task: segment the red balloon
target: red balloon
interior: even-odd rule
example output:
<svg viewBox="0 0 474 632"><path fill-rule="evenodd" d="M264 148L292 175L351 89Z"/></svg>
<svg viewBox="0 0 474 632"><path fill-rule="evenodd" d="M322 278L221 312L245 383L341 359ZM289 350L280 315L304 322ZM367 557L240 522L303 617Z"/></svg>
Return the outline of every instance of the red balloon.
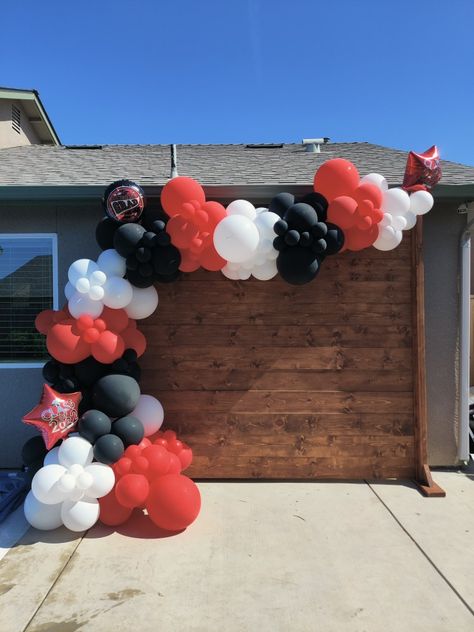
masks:
<svg viewBox="0 0 474 632"><path fill-rule="evenodd" d="M105 496L98 499L100 506L100 513L99 518L102 523L109 526L116 526L126 522L132 513L132 509L121 505L116 498L115 493L115 488Z"/></svg>
<svg viewBox="0 0 474 632"><path fill-rule="evenodd" d="M179 249L185 249L189 247L193 240L198 236L199 232L198 228L181 215L176 215L169 220L166 226L166 230L170 236L172 243Z"/></svg>
<svg viewBox="0 0 474 632"><path fill-rule="evenodd" d="M209 232L213 232L218 223L227 216L227 212L225 208L220 203L213 201L206 201L202 206L202 211L206 212L207 218L206 222L202 226L201 230Z"/></svg>
<svg viewBox="0 0 474 632"><path fill-rule="evenodd" d="M179 266L179 270L183 272L193 272L199 269L200 263L196 256L192 254L189 250L180 250L181 256L181 262Z"/></svg>
<svg viewBox="0 0 474 632"><path fill-rule="evenodd" d="M346 196L340 196L336 198L329 204L327 217L328 221L335 224L344 230L349 228L354 225L355 217L357 209L357 202L352 197Z"/></svg>
<svg viewBox="0 0 474 632"><path fill-rule="evenodd" d="M48 332L46 343L49 353L58 361L68 364L73 364L85 359L90 355L90 345L85 342L81 337L73 333L73 325L75 322L68 319L53 325Z"/></svg>
<svg viewBox="0 0 474 632"><path fill-rule="evenodd" d="M356 201L360 204L365 200L370 200L375 208L380 208L382 204L383 199L383 195L381 189L375 185L367 182L361 182L354 192L353 196Z"/></svg>
<svg viewBox="0 0 474 632"><path fill-rule="evenodd" d="M152 444L152 443L148 437L144 437L140 442L138 445L138 446L142 451L147 447L151 446Z"/></svg>
<svg viewBox="0 0 474 632"><path fill-rule="evenodd" d="M132 461L131 471L136 474L146 475L149 469L149 464L147 460L144 456L140 455L140 456L134 458Z"/></svg>
<svg viewBox="0 0 474 632"><path fill-rule="evenodd" d="M48 385L46 383L43 387L43 392L39 404L23 417L22 421L26 424L34 426L40 430L47 449L49 450L60 440L66 438L69 433L74 431L78 421L78 409L79 403L83 395L79 392L63 394L56 391Z"/></svg>
<svg viewBox="0 0 474 632"><path fill-rule="evenodd" d="M169 471L171 463L171 458L166 448L158 445L153 445L144 449L142 453L144 458L148 461L149 467L147 474L150 480L153 480L158 477L167 474Z"/></svg>
<svg viewBox="0 0 474 632"><path fill-rule="evenodd" d="M170 460L170 464L168 472L170 474L180 474L182 469L181 462L178 456L172 452L168 452L168 453Z"/></svg>
<svg viewBox="0 0 474 632"><path fill-rule="evenodd" d="M98 340L91 345L92 356L99 362L106 364L109 364L122 357L125 350L125 345L122 336L115 333L109 330L100 333Z"/></svg>
<svg viewBox="0 0 474 632"><path fill-rule="evenodd" d="M141 456L142 451L138 445L133 444L127 447L124 453L124 456L132 460Z"/></svg>
<svg viewBox="0 0 474 632"><path fill-rule="evenodd" d="M182 474L167 474L154 481L150 486L150 490L146 505L147 511L150 518L157 526L169 531L178 531L184 529L194 521L199 513L201 505L200 491L192 480Z"/></svg>
<svg viewBox="0 0 474 632"><path fill-rule="evenodd" d="M222 269L228 262L220 256L217 252L213 244L211 244L202 250L200 254L199 259L201 266L205 269L209 271L218 271Z"/></svg>
<svg viewBox="0 0 474 632"><path fill-rule="evenodd" d="M130 324L130 320L125 310L123 309L113 309L105 306L101 315L101 320L104 320L106 324L108 329L116 333L120 333L127 328Z"/></svg>
<svg viewBox="0 0 474 632"><path fill-rule="evenodd" d="M178 455L177 455L180 461L181 465L181 469L183 472L183 470L187 469L192 462L193 456L192 449L187 446L185 446Z"/></svg>
<svg viewBox="0 0 474 632"><path fill-rule="evenodd" d="M121 336L123 340L126 349L131 349L135 350L138 356L142 356L146 349L147 344L146 339L143 333L139 330L135 328L127 328L126 330L122 331Z"/></svg>
<svg viewBox="0 0 474 632"><path fill-rule="evenodd" d="M53 318L54 316L54 310L42 310L36 317L35 322L35 326L38 331L43 334L46 335L54 322Z"/></svg>
<svg viewBox="0 0 474 632"><path fill-rule="evenodd" d="M348 231L344 231L345 237L344 245L347 250L356 251L370 247L374 243L378 236L378 225L375 224L367 230L362 230L358 228L352 228Z"/></svg>
<svg viewBox="0 0 474 632"><path fill-rule="evenodd" d="M338 158L327 161L319 168L314 177L314 190L322 195L330 202L337 197L342 196L352 196L359 183L359 174L354 164L347 160Z"/></svg>
<svg viewBox="0 0 474 632"><path fill-rule="evenodd" d="M124 507L132 509L145 503L149 493L149 484L147 479L144 475L138 474L127 474L120 479L116 484L115 489L115 495L118 502Z"/></svg>
<svg viewBox="0 0 474 632"><path fill-rule="evenodd" d="M132 465L132 460L126 456L122 457L111 466L112 467L117 479L129 473L131 469Z"/></svg>
<svg viewBox="0 0 474 632"><path fill-rule="evenodd" d="M179 440L176 438L172 439L168 439L168 450L176 455L180 455L179 454L183 448L183 443Z"/></svg>
<svg viewBox="0 0 474 632"><path fill-rule="evenodd" d="M191 178L179 176L172 179L164 186L161 195L161 203L166 213L171 217L181 212L182 204L190 201L195 200L201 204L205 203L205 194L200 184Z"/></svg>

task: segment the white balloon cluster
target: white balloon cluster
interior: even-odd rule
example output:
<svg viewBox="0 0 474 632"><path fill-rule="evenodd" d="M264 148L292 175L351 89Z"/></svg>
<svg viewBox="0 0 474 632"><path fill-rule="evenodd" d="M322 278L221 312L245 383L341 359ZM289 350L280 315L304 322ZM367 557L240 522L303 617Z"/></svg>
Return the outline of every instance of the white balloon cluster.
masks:
<svg viewBox="0 0 474 632"><path fill-rule="evenodd" d="M222 272L227 278L234 280L247 280L251 275L260 280L269 280L277 274L276 260L279 253L273 248L273 241L275 234L273 229L275 222L281 219L278 215L263 208L256 209L251 203L245 200L234 200L227 208L227 217L220 221L214 232L214 246L221 257L227 260L227 264L223 267Z"/></svg>
<svg viewBox="0 0 474 632"><path fill-rule="evenodd" d="M144 318L150 315L155 310L158 303L158 294L153 286L144 289L136 288L127 280L123 278L126 273L126 260L114 248L103 251L96 262L89 259L79 259L72 263L68 271L68 282L65 288L65 293L71 315L76 319L85 314L89 315L93 318L98 318L102 313L104 306L114 309L120 309L125 308L131 318Z"/></svg>
<svg viewBox="0 0 474 632"><path fill-rule="evenodd" d="M409 230L416 225L417 216L427 213L432 207L434 203L433 196L428 191L422 190L414 192L409 195L405 190L397 187L389 189L387 181L381 174L371 173L364 177L361 181L370 183L379 187L383 194L382 210L385 215L379 225L379 235L373 246L379 250L386 251L394 249L401 243L403 235L402 231Z"/></svg>
<svg viewBox="0 0 474 632"><path fill-rule="evenodd" d="M45 457L44 465L33 477L31 490L25 500L24 510L26 519L33 527L43 530L51 530L64 524L71 531L82 531L91 528L99 518L100 508L97 499L106 495L112 490L115 482L115 474L110 466L100 463L93 463L93 446L81 436L71 435L59 447L52 450Z"/></svg>

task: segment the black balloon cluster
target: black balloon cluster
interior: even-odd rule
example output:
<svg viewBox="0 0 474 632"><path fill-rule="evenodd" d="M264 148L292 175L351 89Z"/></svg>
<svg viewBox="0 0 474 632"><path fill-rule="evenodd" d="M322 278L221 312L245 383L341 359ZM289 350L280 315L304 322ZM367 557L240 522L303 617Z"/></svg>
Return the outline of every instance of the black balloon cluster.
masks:
<svg viewBox="0 0 474 632"><path fill-rule="evenodd" d="M273 243L275 249L279 252L277 260L277 268L282 278L289 283L297 285L308 283L317 276L321 264L325 257L337 253L344 245L344 236L342 230L335 225L326 222L328 205L326 199L318 193L311 193L300 201L296 201L293 195L288 193L281 193L272 199L268 210L278 214L282 218L274 224L274 230L277 236Z"/></svg>
<svg viewBox="0 0 474 632"><path fill-rule="evenodd" d="M106 464L111 464L117 461L123 454L126 447L133 444L139 444L144 436L144 429L140 420L130 414L137 405L140 395L140 388L134 379L125 375L108 375L99 379L92 389L92 403L94 407L85 412L78 421L78 433L94 446L94 456L96 460Z"/></svg>

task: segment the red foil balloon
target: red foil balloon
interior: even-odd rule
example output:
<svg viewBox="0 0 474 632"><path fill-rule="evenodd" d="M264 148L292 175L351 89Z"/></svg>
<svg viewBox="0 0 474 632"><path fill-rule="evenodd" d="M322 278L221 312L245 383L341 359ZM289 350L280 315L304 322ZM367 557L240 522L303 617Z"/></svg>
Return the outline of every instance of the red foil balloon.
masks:
<svg viewBox="0 0 474 632"><path fill-rule="evenodd" d="M40 403L31 410L22 420L25 424L34 426L38 428L42 434L47 449L50 450L59 440L67 437L67 435L75 429L78 419L78 406L82 396L80 392L64 394L57 392L48 385L43 385L43 391Z"/></svg>
<svg viewBox="0 0 474 632"><path fill-rule="evenodd" d="M435 145L422 153L416 153L412 151L408 155L405 173L403 183L403 188L409 190L413 191L417 185L422 185L430 188L436 185L440 181L442 174L440 159L439 149Z"/></svg>

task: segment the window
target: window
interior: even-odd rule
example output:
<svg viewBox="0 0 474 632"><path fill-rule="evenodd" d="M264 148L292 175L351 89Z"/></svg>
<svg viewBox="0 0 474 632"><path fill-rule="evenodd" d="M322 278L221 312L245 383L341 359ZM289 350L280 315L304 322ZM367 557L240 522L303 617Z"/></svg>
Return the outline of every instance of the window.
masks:
<svg viewBox="0 0 474 632"><path fill-rule="evenodd" d="M12 126L13 130L20 134L21 132L21 111L18 107L13 104L12 105Z"/></svg>
<svg viewBox="0 0 474 632"><path fill-rule="evenodd" d="M42 366L47 356L44 336L37 332L34 325L36 314L45 309L57 309L57 239L55 234L0 234L0 368L29 367Z"/></svg>

